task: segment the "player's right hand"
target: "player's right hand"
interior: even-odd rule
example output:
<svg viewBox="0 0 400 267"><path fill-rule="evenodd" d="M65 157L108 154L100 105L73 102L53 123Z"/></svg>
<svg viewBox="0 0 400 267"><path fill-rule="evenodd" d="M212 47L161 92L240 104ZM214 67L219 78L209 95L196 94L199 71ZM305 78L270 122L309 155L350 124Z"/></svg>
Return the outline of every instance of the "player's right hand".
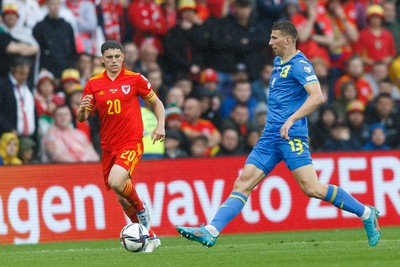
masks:
<svg viewBox="0 0 400 267"><path fill-rule="evenodd" d="M85 109L89 107L90 107L90 105L93 99L93 95L91 94L87 94L89 95L85 95L82 99L80 105L83 109Z"/></svg>

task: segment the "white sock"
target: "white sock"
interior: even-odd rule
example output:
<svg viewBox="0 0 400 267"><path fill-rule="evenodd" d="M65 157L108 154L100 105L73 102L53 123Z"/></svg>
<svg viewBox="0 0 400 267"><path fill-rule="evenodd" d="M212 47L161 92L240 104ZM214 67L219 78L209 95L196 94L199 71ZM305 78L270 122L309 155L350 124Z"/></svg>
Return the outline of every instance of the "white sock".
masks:
<svg viewBox="0 0 400 267"><path fill-rule="evenodd" d="M219 233L219 231L212 225L206 225L205 227L210 233L212 235L215 237L218 237Z"/></svg>
<svg viewBox="0 0 400 267"><path fill-rule="evenodd" d="M369 207L365 206L365 209L363 215L359 218L363 221L369 218L371 214L371 209Z"/></svg>

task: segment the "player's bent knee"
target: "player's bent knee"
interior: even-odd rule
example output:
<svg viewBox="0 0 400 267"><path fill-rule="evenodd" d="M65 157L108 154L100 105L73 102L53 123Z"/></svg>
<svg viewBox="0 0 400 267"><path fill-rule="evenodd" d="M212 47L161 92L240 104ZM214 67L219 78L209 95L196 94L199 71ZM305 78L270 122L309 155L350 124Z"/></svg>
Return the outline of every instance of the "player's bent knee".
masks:
<svg viewBox="0 0 400 267"><path fill-rule="evenodd" d="M108 184L112 190L118 193L121 193L123 190L125 186L125 182L120 179L115 179L109 178L108 180Z"/></svg>

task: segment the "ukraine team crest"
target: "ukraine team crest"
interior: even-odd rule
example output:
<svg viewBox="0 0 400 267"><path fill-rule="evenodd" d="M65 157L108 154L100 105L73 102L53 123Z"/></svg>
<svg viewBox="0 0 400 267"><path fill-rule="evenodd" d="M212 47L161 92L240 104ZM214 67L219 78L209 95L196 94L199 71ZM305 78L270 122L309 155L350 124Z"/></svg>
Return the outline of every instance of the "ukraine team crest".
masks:
<svg viewBox="0 0 400 267"><path fill-rule="evenodd" d="M123 93L128 94L130 91L130 85L125 85L121 86L121 88L123 92Z"/></svg>

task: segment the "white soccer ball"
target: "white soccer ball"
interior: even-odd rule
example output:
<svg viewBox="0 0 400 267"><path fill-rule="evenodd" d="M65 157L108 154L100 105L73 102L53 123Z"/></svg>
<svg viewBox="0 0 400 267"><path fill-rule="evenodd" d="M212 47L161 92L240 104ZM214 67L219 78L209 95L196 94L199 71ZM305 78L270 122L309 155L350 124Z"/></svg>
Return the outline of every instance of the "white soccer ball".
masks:
<svg viewBox="0 0 400 267"><path fill-rule="evenodd" d="M127 225L121 230L120 236L120 240L122 247L124 247L127 251L132 252L140 252L143 248L145 244L147 238L149 238L149 233L147 229L142 225L138 223L131 223Z"/></svg>

